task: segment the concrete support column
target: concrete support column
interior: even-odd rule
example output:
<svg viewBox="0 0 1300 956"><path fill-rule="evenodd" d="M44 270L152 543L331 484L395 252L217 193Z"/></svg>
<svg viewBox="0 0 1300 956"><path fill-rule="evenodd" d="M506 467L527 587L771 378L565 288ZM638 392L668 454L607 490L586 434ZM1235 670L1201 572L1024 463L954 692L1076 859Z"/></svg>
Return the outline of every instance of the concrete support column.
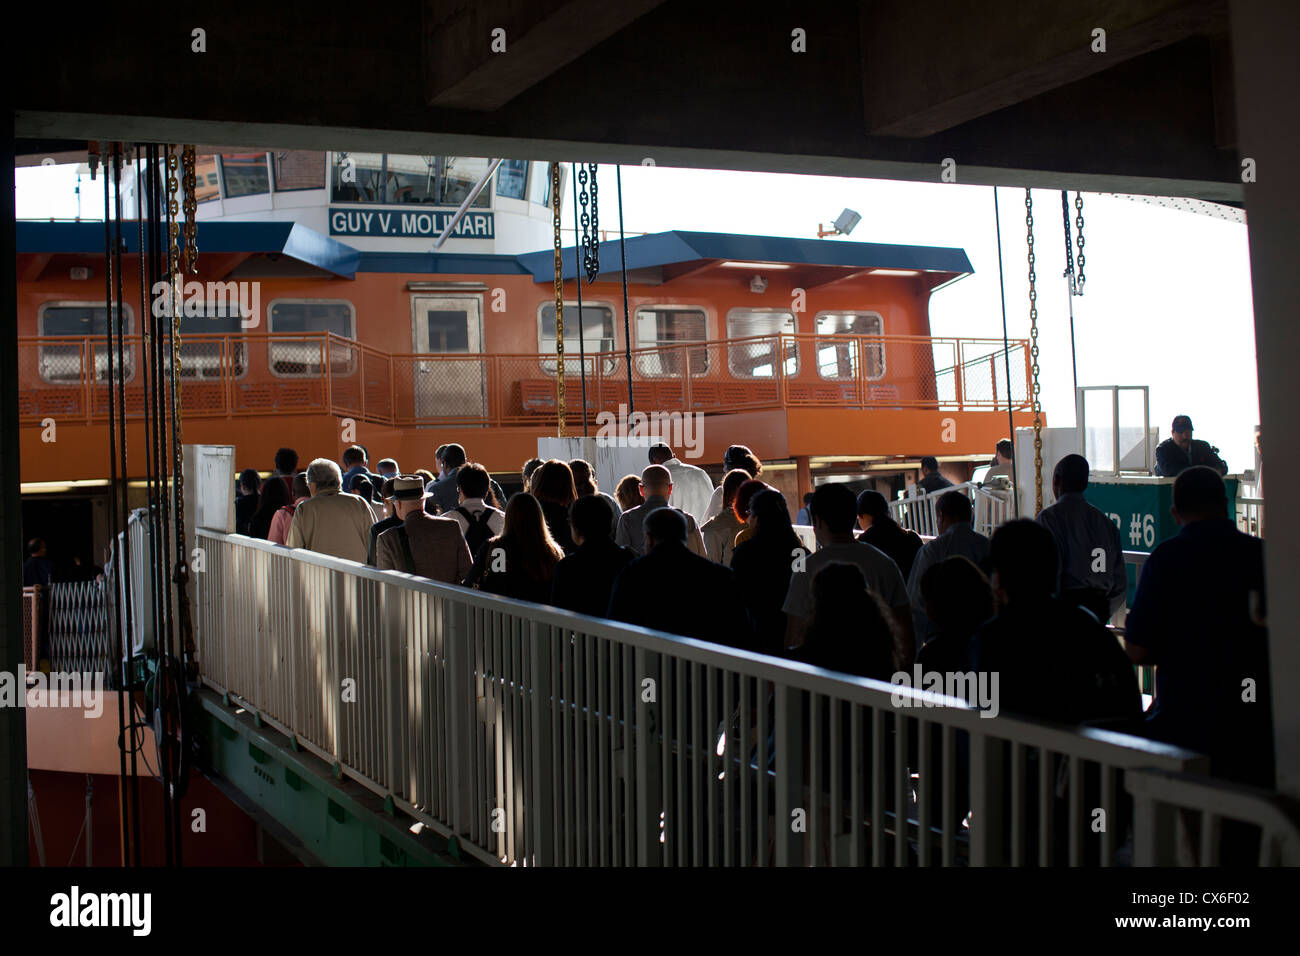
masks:
<svg viewBox="0 0 1300 956"><path fill-rule="evenodd" d="M1300 180L1297 176L1300 153L1300 113L1295 96L1300 87L1300 7L1291 0L1232 0L1230 11L1239 157L1253 160L1255 181L1245 185L1254 310L1262 443L1271 475L1300 475L1300 444L1295 439L1295 411L1300 405L1300 383L1293 368L1300 351L1300 325L1296 320L1296 249L1300 247ZM1278 790L1300 798L1300 696L1293 691L1300 674L1300 577L1300 501L1285 491L1268 498L1268 535L1265 546L1271 674Z"/></svg>

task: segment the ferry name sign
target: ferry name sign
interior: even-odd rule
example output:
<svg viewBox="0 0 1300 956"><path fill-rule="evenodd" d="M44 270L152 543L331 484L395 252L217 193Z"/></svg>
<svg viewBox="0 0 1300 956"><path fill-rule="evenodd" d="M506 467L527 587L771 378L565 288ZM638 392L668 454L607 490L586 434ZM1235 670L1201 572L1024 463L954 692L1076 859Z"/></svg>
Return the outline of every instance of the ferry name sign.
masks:
<svg viewBox="0 0 1300 956"><path fill-rule="evenodd" d="M455 216L455 210L365 210L329 208L329 234L333 236L418 237L437 238ZM451 235L455 238L495 239L494 213L489 211L470 211L458 222Z"/></svg>

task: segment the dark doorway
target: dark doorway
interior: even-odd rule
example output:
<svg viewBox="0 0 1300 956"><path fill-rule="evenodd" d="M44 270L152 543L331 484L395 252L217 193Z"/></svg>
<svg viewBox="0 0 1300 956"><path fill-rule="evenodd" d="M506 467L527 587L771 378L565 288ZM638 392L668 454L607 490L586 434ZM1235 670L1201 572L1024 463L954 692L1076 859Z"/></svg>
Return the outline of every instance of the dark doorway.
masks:
<svg viewBox="0 0 1300 956"><path fill-rule="evenodd" d="M92 503L90 499L55 496L27 496L22 499L23 544L37 537L44 539L53 568L53 581L82 580L93 577L90 570L103 562L93 554L94 528ZM80 559L81 567L77 566L76 559Z"/></svg>

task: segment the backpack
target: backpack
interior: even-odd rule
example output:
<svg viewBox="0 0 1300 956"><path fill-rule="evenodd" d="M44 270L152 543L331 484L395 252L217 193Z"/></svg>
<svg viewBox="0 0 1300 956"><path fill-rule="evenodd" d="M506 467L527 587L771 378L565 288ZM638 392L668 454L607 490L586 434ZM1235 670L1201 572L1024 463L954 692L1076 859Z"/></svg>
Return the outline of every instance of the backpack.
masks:
<svg viewBox="0 0 1300 956"><path fill-rule="evenodd" d="M468 526L465 533L465 538L471 555L477 555L482 544L495 535L488 524L494 510L485 507L476 517L463 506L459 506L455 509L466 521Z"/></svg>

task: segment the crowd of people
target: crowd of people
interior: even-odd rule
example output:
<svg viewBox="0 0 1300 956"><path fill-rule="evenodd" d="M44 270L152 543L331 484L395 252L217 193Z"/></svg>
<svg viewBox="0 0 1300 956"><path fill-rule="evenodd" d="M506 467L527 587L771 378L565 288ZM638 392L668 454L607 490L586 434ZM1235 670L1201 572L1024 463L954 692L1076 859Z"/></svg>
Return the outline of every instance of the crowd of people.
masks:
<svg viewBox="0 0 1300 956"><path fill-rule="evenodd" d="M1104 625L1124 602L1128 584L1118 528L1084 498L1090 467L1081 455L1065 455L1052 472L1055 502L1035 519L1011 519L987 537L973 528L971 499L941 476L934 458L923 459L921 486L937 493L938 534L927 541L895 523L884 495L833 481L820 484L799 503L818 545L810 553L795 530L786 496L763 480L763 463L742 444L727 448L716 488L704 470L680 462L666 444L653 445L642 473L623 477L610 494L600 490L590 462L530 459L520 471L521 489L507 500L496 480L457 443L436 450L437 471L402 472L394 459L382 459L371 473L366 448L351 445L338 462L320 457L299 472L296 452L280 449L270 478L243 471L236 513L239 531L271 541L421 577L884 681L899 671L997 672L1001 711L1072 724L1100 723L1205 752L1221 776L1268 786L1273 781L1261 542L1235 529L1219 469L1194 464L1180 470L1174 486L1174 513L1183 531L1151 553L1140 578L1123 645ZM1133 663L1159 664L1160 682L1154 706L1144 716Z"/></svg>

